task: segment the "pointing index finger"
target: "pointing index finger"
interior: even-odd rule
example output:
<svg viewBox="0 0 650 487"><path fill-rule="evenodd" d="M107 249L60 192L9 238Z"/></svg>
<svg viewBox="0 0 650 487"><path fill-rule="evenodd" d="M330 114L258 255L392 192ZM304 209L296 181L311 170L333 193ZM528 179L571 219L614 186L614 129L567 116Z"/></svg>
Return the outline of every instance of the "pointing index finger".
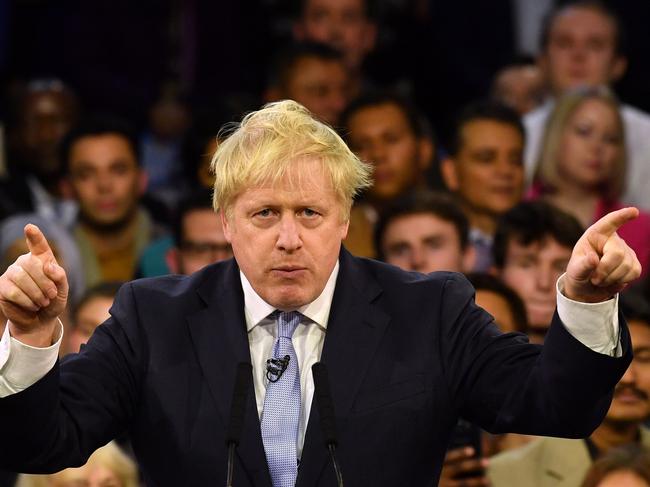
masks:
<svg viewBox="0 0 650 487"><path fill-rule="evenodd" d="M609 213L601 218L590 227L589 231L597 233L606 237L610 237L612 235L624 224L636 218L639 214L639 210L634 207L627 207Z"/></svg>
<svg viewBox="0 0 650 487"><path fill-rule="evenodd" d="M39 228L33 224L27 224L24 229L24 232L28 248L31 254L35 256L42 256L54 258L53 253L45 237Z"/></svg>

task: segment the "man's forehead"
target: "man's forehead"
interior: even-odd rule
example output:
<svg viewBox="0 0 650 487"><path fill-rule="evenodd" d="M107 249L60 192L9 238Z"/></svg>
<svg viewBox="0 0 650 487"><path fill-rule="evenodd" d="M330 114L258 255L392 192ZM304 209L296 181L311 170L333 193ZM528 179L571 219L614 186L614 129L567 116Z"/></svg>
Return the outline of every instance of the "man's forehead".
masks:
<svg viewBox="0 0 650 487"><path fill-rule="evenodd" d="M550 27L550 35L561 34L576 34L580 33L597 34L604 34L611 35L612 42L614 41L616 26L614 20L597 8L593 8L588 6L576 6L567 8L556 16Z"/></svg>

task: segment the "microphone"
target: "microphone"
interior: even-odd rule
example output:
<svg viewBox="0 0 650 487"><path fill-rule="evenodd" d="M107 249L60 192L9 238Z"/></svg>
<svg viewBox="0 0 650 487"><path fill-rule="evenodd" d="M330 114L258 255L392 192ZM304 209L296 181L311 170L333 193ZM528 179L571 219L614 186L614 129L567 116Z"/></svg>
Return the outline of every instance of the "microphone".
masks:
<svg viewBox="0 0 650 487"><path fill-rule="evenodd" d="M317 362L312 367L312 371L314 383L316 400L320 418L320 423L326 446L329 452L333 465L337 479L338 487L344 487L341 469L336 457L335 452L338 442L336 429L335 412L329 385L328 375L326 366L322 362Z"/></svg>
<svg viewBox="0 0 650 487"><path fill-rule="evenodd" d="M252 367L250 363L242 362L237 365L237 367L230 412L230 416L226 436L226 443L228 447L227 481L226 486L232 487L234 464L234 455L236 446L239 444L244 423L246 402L252 374Z"/></svg>
<svg viewBox="0 0 650 487"><path fill-rule="evenodd" d="M285 355L283 358L273 358L267 359L266 364L266 377L270 382L274 383L278 381L289 365L290 357L289 355Z"/></svg>

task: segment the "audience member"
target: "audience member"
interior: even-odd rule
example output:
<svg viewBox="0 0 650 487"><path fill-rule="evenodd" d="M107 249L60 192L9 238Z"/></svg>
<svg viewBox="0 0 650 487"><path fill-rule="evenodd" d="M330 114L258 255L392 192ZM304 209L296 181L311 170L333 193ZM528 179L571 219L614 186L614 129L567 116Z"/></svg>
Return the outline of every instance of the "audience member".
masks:
<svg viewBox="0 0 650 487"><path fill-rule="evenodd" d="M343 55L345 63L350 73L350 83L351 93L356 94L360 93L363 82L362 70L364 59L374 49L377 35L377 26L370 16L368 0L298 0L299 8L293 26L293 34L295 39L299 41L311 41L325 43L340 51Z"/></svg>
<svg viewBox="0 0 650 487"><path fill-rule="evenodd" d="M378 92L365 94L353 101L342 116L342 123L349 146L362 160L374 166L373 185L365 194L362 202L357 202L350 217L350 229L345 243L347 248L355 255L374 256L376 252L372 242L373 229L378 217L378 212L409 192L426 187L425 173L432 161L434 153L434 145L430 136L426 133L422 117L411 102L395 94Z"/></svg>
<svg viewBox="0 0 650 487"><path fill-rule="evenodd" d="M552 110L555 98L576 87L610 85L624 74L627 62L623 52L623 28L617 16L599 0L580 0L558 8L549 16L542 32L542 51L539 62L553 96L543 106L527 115L524 120L528 137L525 157L528 177L532 177L534 167L540 155L545 124ZM650 194L647 190L647 184L650 179L650 115L628 105L623 105L621 111L626 133L625 142L628 154L628 165L625 192L621 199L626 203L650 208Z"/></svg>
<svg viewBox="0 0 650 487"><path fill-rule="evenodd" d="M647 306L641 306L633 302L627 302L621 297L621 308L627 319L631 337L634 356L632 363L615 388L613 399L605 419L588 439L539 438L520 449L503 453L492 458L488 468L489 477L494 487L525 487L549 484L579 487L591 463L610 450L625 445L634 444L650 447L650 431L642 425L650 413L650 311Z"/></svg>
<svg viewBox="0 0 650 487"><path fill-rule="evenodd" d="M173 86L166 86L159 97L153 104L149 110L149 123L147 128L140 138L140 158L142 167L148 176L146 192L162 202L169 207L174 207L183 193L187 190L184 178L183 146L185 137L191 125L191 116L188 105Z"/></svg>
<svg viewBox="0 0 650 487"><path fill-rule="evenodd" d="M525 333L528 329L526 309L523 301L514 289L493 275L486 273L469 273L466 276L476 290L475 301L477 305L483 308L493 316L496 324L502 332L506 333L513 332L520 332Z"/></svg>
<svg viewBox="0 0 650 487"><path fill-rule="evenodd" d="M470 105L462 111L456 122L453 137L448 148L449 156L442 161L442 175L446 185L456 196L470 223L470 241L476 250L476 261L473 271L487 271L491 264L491 248L498 217L518 203L522 198L524 175L522 157L524 146L524 130L517 113L512 109L493 101L481 101Z"/></svg>
<svg viewBox="0 0 650 487"><path fill-rule="evenodd" d="M147 180L146 175L139 165L136 142L128 128L116 120L98 118L87 121L71 131L62 144L62 155L65 163L67 188L79 203L79 217L74 229L74 236L81 253L86 284L89 288L101 281L127 281L133 277L137 261L144 248L162 231L154 225L146 210L138 204L145 189Z"/></svg>
<svg viewBox="0 0 650 487"><path fill-rule="evenodd" d="M310 43L305 43L291 46L280 53L274 63L265 95L266 101L270 102L285 99L291 99L302 104L318 118L333 126L338 126L340 116L350 98L348 71L340 52L326 44Z"/></svg>
<svg viewBox="0 0 650 487"><path fill-rule="evenodd" d="M588 471L581 487L650 487L650 450L636 445L627 445L623 447L613 449L593 464Z"/></svg>
<svg viewBox="0 0 650 487"><path fill-rule="evenodd" d="M521 117L522 116L540 106L544 102L545 89L545 85L541 70L532 58L522 58L503 67L494 77L491 89L491 97L497 101L517 111Z"/></svg>
<svg viewBox="0 0 650 487"><path fill-rule="evenodd" d="M443 194L418 192L406 196L387 209L381 214L375 229L375 245L379 259L404 269L426 273L442 270L460 272L472 268L474 253L468 242L468 223L464 214L452 199Z"/></svg>
<svg viewBox="0 0 650 487"><path fill-rule="evenodd" d="M532 342L542 343L546 331L548 321L552 317L556 304L555 299L556 293L555 284L560 275L565 272L572 250L583 232L578 220L542 201L521 203L503 215L498 222L494 239L493 254L494 263L493 272L505 283L517 292L526 306L528 325L527 332Z"/></svg>
<svg viewBox="0 0 650 487"><path fill-rule="evenodd" d="M69 468L57 473L49 475L20 475L16 487L139 487L137 466L113 441L95 451L84 466L77 468Z"/></svg>
<svg viewBox="0 0 650 487"><path fill-rule="evenodd" d="M102 282L87 290L73 310L72 315L72 328L68 334L64 337L66 344L64 345L65 353L76 353L80 351L82 345L85 344L92 335L95 329L109 317L109 310L113 303L114 298L123 282Z"/></svg>
<svg viewBox="0 0 650 487"><path fill-rule="evenodd" d="M548 120L541 157L536 169L532 196L543 198L560 209L575 216L585 228L607 213L623 207L620 200L625 182L626 158L624 143L624 127L615 98L604 88L572 91L559 98ZM650 214L642 211L637 219L621 227L617 232L636 253L645 271L650 261Z"/></svg>
<svg viewBox="0 0 650 487"><path fill-rule="evenodd" d="M166 257L167 264L172 272L182 274L191 274L209 264L228 259L233 256L231 247L224 235L222 223L219 217L214 211L212 205L211 193L207 190L194 194L181 203L173 230L174 246L168 250Z"/></svg>
<svg viewBox="0 0 650 487"><path fill-rule="evenodd" d="M13 106L13 119L8 134L9 149L8 166L9 178L0 183L0 219L19 212L34 212L68 227L73 223L76 213L76 204L63 198L60 186L62 167L58 152L59 143L76 121L79 109L77 98L73 92L59 80L43 80L30 81Z"/></svg>

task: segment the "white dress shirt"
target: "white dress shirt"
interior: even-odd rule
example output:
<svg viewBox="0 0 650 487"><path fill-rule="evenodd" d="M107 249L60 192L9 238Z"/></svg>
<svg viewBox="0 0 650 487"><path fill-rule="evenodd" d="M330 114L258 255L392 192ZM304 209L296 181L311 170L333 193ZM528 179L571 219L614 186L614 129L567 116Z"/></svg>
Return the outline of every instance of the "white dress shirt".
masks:
<svg viewBox="0 0 650 487"><path fill-rule="evenodd" d="M339 266L337 262L321 295L312 302L297 309L303 316L294 333L292 340L299 362L302 410L297 448L299 458L302 451L314 390L311 366L320 359L325 337ZM570 300L562 294L564 275L557 281L557 310L561 320L569 332L586 346L597 352L612 356L620 356L622 352L619 338L618 297L599 303L583 303ZM36 348L23 344L11 336L7 325L0 343L0 398L22 391L42 378L55 364L62 337L63 327L55 344L46 348ZM253 366L254 384L258 414L262 415L267 382L265 377L266 359L270 358L277 333L276 321L268 317L276 310L256 293L244 275L240 273L245 301L245 317Z"/></svg>

